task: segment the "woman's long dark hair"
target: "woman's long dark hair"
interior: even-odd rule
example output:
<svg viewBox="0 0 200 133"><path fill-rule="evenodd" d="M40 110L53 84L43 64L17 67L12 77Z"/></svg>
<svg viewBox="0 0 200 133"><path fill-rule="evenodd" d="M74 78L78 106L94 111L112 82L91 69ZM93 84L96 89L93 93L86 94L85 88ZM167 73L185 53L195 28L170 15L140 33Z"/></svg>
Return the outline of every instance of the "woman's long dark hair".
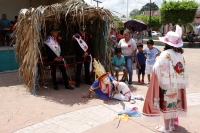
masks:
<svg viewBox="0 0 200 133"><path fill-rule="evenodd" d="M165 44L164 51L169 49L173 49L175 52L183 54L184 50L180 47L178 48L171 46L167 44Z"/></svg>

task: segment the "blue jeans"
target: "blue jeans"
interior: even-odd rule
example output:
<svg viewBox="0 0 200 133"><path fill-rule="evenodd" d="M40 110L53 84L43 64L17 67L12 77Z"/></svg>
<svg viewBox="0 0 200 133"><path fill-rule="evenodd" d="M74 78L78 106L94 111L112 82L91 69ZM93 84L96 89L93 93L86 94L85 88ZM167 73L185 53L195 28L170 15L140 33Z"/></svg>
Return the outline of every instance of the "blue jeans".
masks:
<svg viewBox="0 0 200 133"><path fill-rule="evenodd" d="M132 82L133 69L132 66L133 62L132 59L132 55L128 56L124 56L125 58L126 67L128 70L129 78L129 82Z"/></svg>

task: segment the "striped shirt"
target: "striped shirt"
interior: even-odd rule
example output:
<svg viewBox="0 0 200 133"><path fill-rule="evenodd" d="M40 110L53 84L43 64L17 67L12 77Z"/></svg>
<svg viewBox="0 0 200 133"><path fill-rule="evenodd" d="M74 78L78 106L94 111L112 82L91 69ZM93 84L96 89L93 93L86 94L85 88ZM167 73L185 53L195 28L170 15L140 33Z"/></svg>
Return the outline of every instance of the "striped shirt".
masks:
<svg viewBox="0 0 200 133"><path fill-rule="evenodd" d="M127 56L128 56L132 55L134 50L136 50L137 47L135 41L132 39L128 40L130 41L126 43L125 40L126 39L121 39L118 45L118 48L119 46L122 50L122 55Z"/></svg>

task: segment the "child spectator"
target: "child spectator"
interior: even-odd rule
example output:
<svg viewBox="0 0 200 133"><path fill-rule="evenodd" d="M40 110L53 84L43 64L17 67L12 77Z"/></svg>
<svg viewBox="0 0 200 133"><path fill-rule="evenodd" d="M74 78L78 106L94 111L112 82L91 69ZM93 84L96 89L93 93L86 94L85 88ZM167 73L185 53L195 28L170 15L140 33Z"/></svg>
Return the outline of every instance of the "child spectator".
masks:
<svg viewBox="0 0 200 133"><path fill-rule="evenodd" d="M112 59L112 65L114 66L114 70L117 72L115 73L117 81L118 81L119 73L119 71L123 71L125 79L125 83L127 84L128 77L128 73L126 68L125 65L125 58L122 54L121 48L116 48L115 51L116 55L114 55L114 57Z"/></svg>
<svg viewBox="0 0 200 133"><path fill-rule="evenodd" d="M153 47L154 43L155 42L151 39L150 38L147 42L147 47L144 51L144 53L146 56L146 62L145 73L147 74L148 78L148 85L146 86L149 86L150 80L150 74L151 76L153 66L156 61L156 57L160 54L160 52L157 48Z"/></svg>
<svg viewBox="0 0 200 133"><path fill-rule="evenodd" d="M143 44L139 43L137 46L138 52L136 54L136 58L137 68L138 80L138 84L144 84L145 69L145 64L146 58L143 52ZM142 80L140 80L140 76L142 73Z"/></svg>

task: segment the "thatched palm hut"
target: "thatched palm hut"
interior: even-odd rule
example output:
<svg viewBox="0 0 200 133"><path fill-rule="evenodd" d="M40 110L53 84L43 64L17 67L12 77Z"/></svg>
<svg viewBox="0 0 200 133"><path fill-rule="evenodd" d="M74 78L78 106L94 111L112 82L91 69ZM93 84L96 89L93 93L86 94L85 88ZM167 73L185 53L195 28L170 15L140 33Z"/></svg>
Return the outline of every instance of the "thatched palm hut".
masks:
<svg viewBox="0 0 200 133"><path fill-rule="evenodd" d="M44 43L43 42L45 38L48 34L49 26L53 24L54 25L60 27L61 31L61 36L66 48L66 55L74 54L74 52L71 38L77 29L77 25L84 23L87 27L87 31L93 35L94 57L105 55L109 58L109 54L105 53L107 46L107 37L110 31L110 26L113 22L113 17L110 11L106 9L93 7L89 5L83 1L72 1L64 3L59 3L47 6L40 6L37 8L22 9L19 14L19 18L16 26L16 30L14 34L16 46L15 47L15 52L17 60L20 66L19 71L20 76L25 85L28 85L29 91L33 90L36 72L38 61L39 60L43 61L41 57L45 54L43 50ZM107 58L106 64L109 71L110 62Z"/></svg>

